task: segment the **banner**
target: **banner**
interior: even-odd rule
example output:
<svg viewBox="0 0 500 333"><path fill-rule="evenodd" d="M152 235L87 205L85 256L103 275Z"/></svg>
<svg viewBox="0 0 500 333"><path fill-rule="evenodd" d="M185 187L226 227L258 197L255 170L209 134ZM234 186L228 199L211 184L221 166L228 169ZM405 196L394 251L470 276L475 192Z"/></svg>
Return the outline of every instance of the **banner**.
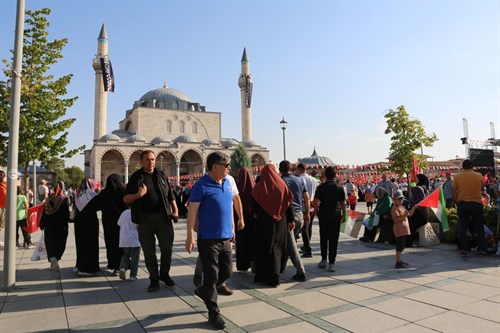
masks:
<svg viewBox="0 0 500 333"><path fill-rule="evenodd" d="M40 221L43 212L44 206L44 204L39 204L39 205L29 208L27 214L26 221L27 219L27 226L22 228L27 232L29 233L33 233L35 232L39 229Z"/></svg>
<svg viewBox="0 0 500 333"><path fill-rule="evenodd" d="M115 81L112 67L111 62L108 58L100 58L101 67L103 79L104 87L104 91L108 92L106 91L114 92L115 86Z"/></svg>
<svg viewBox="0 0 500 333"><path fill-rule="evenodd" d="M253 82L251 80L250 76L247 76L246 79L246 90L245 88L246 94L246 107L251 107L251 102L253 86Z"/></svg>

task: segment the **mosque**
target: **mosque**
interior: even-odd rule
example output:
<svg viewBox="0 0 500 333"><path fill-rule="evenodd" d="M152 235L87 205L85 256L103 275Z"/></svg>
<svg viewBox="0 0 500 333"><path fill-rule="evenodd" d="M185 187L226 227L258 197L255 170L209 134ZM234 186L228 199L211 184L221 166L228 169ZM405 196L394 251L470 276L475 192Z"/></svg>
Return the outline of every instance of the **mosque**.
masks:
<svg viewBox="0 0 500 333"><path fill-rule="evenodd" d="M94 135L92 149L85 151L85 176L100 181L104 184L107 177L114 173L121 175L126 183L131 174L140 168L140 153L146 149L154 151L157 157L155 165L177 184L182 180L196 179L205 173L205 161L208 154L217 151L229 157L240 143L244 145L251 159L252 167L259 168L269 162L269 150L255 143L252 139L251 114L251 96L253 84L246 49L244 49L241 61L241 73L238 80L241 98L242 137L240 142L233 138L222 138L221 122L222 112L207 111L207 107L195 102L183 92L169 87L164 83L162 87L148 91L135 101L131 109L125 111L125 117L119 123L119 128L110 132L106 132L107 99L106 83L103 77L103 60L108 60L108 39L106 30L103 23L98 39L97 55L93 60L95 76Z"/></svg>

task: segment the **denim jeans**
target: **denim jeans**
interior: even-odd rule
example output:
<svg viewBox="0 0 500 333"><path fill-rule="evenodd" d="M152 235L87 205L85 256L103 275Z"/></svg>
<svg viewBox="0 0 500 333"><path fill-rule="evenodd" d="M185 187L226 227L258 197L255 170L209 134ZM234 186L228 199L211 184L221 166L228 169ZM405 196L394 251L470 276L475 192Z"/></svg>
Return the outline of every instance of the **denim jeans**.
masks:
<svg viewBox="0 0 500 333"><path fill-rule="evenodd" d="M457 203L457 212L459 220L459 242L461 251L467 249L467 228L469 221L469 217L471 220L471 224L476 233L477 237L478 245L478 250L486 252L487 251L486 236L485 238L483 219L483 207L482 203L461 201Z"/></svg>
<svg viewBox="0 0 500 333"><path fill-rule="evenodd" d="M295 227L293 231L288 231L287 240L287 247L285 256L282 262L281 271L282 273L286 267L287 262L289 257L297 271L297 274L305 274L305 270L297 247L296 238L299 233L300 228L304 225L302 212L298 211L293 212L294 217L294 221Z"/></svg>
<svg viewBox="0 0 500 333"><path fill-rule="evenodd" d="M138 272L138 269L140 253L141 248L139 247L129 247L127 248L123 248L123 255L121 259L120 266L120 268L129 269L130 269L130 276L137 276Z"/></svg>

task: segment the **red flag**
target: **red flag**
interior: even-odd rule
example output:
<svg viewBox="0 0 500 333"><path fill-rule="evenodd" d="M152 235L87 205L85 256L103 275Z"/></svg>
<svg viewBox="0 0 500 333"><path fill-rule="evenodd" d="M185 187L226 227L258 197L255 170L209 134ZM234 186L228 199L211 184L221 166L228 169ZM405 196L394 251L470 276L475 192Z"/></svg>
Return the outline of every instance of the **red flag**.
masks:
<svg viewBox="0 0 500 333"><path fill-rule="evenodd" d="M32 233L36 232L39 228L40 220L43 212L44 206L44 204L39 204L39 205L29 208L26 220L27 220L27 226L22 228L27 232Z"/></svg>
<svg viewBox="0 0 500 333"><path fill-rule="evenodd" d="M410 180L413 182L415 182L417 173L418 174L421 173L420 168L420 167L417 163L416 157L414 155L413 159L412 168L410 176Z"/></svg>

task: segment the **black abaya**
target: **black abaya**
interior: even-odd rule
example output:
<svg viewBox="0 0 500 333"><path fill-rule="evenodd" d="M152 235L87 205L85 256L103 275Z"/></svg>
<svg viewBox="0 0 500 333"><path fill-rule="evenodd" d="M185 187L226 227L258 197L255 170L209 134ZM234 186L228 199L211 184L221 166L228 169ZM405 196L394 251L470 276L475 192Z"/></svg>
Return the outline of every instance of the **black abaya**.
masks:
<svg viewBox="0 0 500 333"><path fill-rule="evenodd" d="M44 237L47 254L47 258L50 263L50 258L54 257L59 261L65 251L68 233L69 208L67 198L61 204L58 210L49 215L44 210L40 222L40 227L44 232Z"/></svg>
<svg viewBox="0 0 500 333"><path fill-rule="evenodd" d="M90 273L94 273L100 271L99 262L99 224L97 215L97 211L101 209L99 197L95 196L83 209L80 213L77 208L75 218L74 227L77 259L76 266L79 272Z"/></svg>

